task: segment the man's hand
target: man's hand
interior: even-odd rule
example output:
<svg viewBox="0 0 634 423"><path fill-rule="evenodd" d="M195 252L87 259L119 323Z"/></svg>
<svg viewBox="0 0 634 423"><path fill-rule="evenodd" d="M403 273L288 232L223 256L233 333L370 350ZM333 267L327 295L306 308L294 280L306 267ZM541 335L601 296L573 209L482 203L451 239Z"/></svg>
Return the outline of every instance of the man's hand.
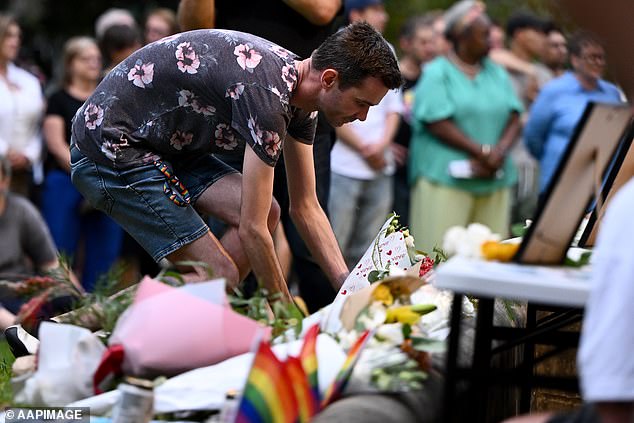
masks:
<svg viewBox="0 0 634 423"><path fill-rule="evenodd" d="M376 171L380 171L386 167L387 163L384 155L385 151L383 143L377 143L375 144L364 145L361 150L361 155L372 169Z"/></svg>
<svg viewBox="0 0 634 423"><path fill-rule="evenodd" d="M390 144L390 147L394 158L395 164L399 167L405 166L407 164L408 152L408 148L400 144L394 142Z"/></svg>
<svg viewBox="0 0 634 423"><path fill-rule="evenodd" d="M26 156L21 153L17 152L14 150L10 150L7 154L7 158L11 164L12 170L24 170L30 168L31 164L29 160Z"/></svg>

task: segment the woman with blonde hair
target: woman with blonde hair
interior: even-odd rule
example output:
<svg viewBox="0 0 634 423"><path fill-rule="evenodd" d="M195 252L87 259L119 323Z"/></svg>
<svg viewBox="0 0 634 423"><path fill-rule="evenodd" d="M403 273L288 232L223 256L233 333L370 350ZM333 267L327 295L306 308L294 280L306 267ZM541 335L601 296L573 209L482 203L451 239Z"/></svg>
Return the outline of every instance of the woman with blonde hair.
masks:
<svg viewBox="0 0 634 423"><path fill-rule="evenodd" d="M0 14L0 154L7 157L13 170L11 190L29 197L33 180L41 179L41 172L40 161L42 149L42 144L40 128L44 107L44 99L40 82L34 75L15 65L14 61L17 57L21 44L21 28L12 16Z"/></svg>
<svg viewBox="0 0 634 423"><path fill-rule="evenodd" d="M46 176L42 193L42 211L58 249L69 256L84 257L82 271L77 272L85 288L91 291L100 273L105 273L118 257L121 248L122 232L121 228L107 216L87 206L82 196L73 185L70 178L70 155L71 121L77 110L92 93L99 82L101 71L101 54L95 40L89 37L75 37L68 40L64 47L62 88L55 92L50 96L43 127L48 153L46 164ZM83 255L78 253L78 245L84 245Z"/></svg>

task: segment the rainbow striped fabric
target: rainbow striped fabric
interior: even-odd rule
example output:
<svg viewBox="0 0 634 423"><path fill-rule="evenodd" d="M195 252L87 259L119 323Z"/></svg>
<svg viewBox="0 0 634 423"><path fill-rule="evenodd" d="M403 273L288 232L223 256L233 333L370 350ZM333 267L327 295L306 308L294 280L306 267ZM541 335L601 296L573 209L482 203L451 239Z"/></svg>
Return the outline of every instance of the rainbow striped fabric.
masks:
<svg viewBox="0 0 634 423"><path fill-rule="evenodd" d="M325 407L340 397L365 346L372 333L368 331L361 335L349 351L346 359L336 378L326 391L325 397L321 401L317 373L318 366L316 351L317 337L319 333L319 326L315 325L307 331L299 357L290 356L283 362L278 359L267 342L261 342L255 356L239 406L235 423L307 423Z"/></svg>
<svg viewBox="0 0 634 423"><path fill-rule="evenodd" d="M320 331L319 325L315 324L306 332L299 358L308 381L311 391L312 400L315 404L315 406L318 410L321 402L321 398L318 381L318 364L316 351L317 337Z"/></svg>
<svg viewBox="0 0 634 423"><path fill-rule="evenodd" d="M308 423L320 410L320 403L313 398L311 389L300 359L296 357L288 357L285 363L295 396L298 410L299 417L298 421L301 423Z"/></svg>
<svg viewBox="0 0 634 423"><path fill-rule="evenodd" d="M372 338L373 331L365 331L357 340L354 345L350 349L346 359L335 379L328 388L322 401L322 408L323 408L335 401L340 397L347 384L364 347L368 340Z"/></svg>
<svg viewBox="0 0 634 423"><path fill-rule="evenodd" d="M257 352L243 392L235 422L240 423L295 423L299 416L297 400L285 363L279 361L267 342L261 342Z"/></svg>

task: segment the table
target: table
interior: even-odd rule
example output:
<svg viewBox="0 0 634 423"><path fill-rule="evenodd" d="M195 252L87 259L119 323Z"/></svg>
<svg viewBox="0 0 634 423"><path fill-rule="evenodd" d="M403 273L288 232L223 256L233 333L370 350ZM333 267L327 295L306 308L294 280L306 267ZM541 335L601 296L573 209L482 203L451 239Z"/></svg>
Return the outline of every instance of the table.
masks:
<svg viewBox="0 0 634 423"><path fill-rule="evenodd" d="M463 404L455 404L457 383L463 379L469 382L469 392L466 397L470 403L465 405L473 412L472 421L485 421L488 389L494 382L503 382L518 385L522 388L521 412L529 412L531 387L544 386L568 389L576 387L576 382L560 378L539 377L533 374L534 362L534 345L539 344L549 344L561 349L569 348L578 345L578 334L558 329L580 320L590 289L591 270L589 266L581 268L521 265L513 263L488 262L480 260L455 257L437 267L435 282L436 287L454 291L451 316L451 329L448 348L444 397L444 422L455 421L455 411ZM460 325L462 314L462 298L467 294L478 299L478 312L476 322L472 365L465 368L459 366L457 359L460 337ZM493 324L493 312L494 298L528 301L527 323L525 328L498 327ZM491 359L495 354L518 345L524 345L524 360L514 372L495 372L491 367ZM539 322L535 319L537 310L556 311L550 317ZM493 347L492 340L502 340L501 344Z"/></svg>

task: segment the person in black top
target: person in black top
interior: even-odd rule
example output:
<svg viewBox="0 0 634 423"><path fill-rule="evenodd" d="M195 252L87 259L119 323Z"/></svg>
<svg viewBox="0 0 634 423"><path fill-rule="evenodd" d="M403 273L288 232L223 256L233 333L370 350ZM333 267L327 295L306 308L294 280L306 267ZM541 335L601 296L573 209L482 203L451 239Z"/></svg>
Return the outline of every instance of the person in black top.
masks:
<svg viewBox="0 0 634 423"><path fill-rule="evenodd" d="M111 218L87 205L82 196L72 184L70 176L70 156L69 147L71 135L71 122L76 112L93 91L99 81L101 69L101 55L96 43L91 37L75 37L67 41L64 50L64 66L63 87L51 95L43 125L43 129L48 155L45 163L46 175L42 193L42 211L57 247L61 252L77 260L83 257L83 263L75 263L82 284L87 291L92 291L100 275L106 273L118 258L121 246L123 231ZM78 251L81 244L84 252Z"/></svg>
<svg viewBox="0 0 634 423"><path fill-rule="evenodd" d="M254 34L274 42L296 54L301 58L307 58L331 34L345 22L341 0L289 0L285 1L273 0L264 0L256 2L244 2L228 0L180 0L178 13L181 29L220 28L237 30ZM305 301L309 311L313 312L331 303L336 293L310 253L290 218L288 211L289 203L283 155L276 166L275 175L274 196L280 205L282 228L287 238L292 255L293 268L297 276L300 293ZM326 211L329 197L330 177L330 151L335 139L334 130L321 113L318 120L313 148L317 197L322 208ZM226 162L236 169L241 169L242 161L220 156Z"/></svg>

